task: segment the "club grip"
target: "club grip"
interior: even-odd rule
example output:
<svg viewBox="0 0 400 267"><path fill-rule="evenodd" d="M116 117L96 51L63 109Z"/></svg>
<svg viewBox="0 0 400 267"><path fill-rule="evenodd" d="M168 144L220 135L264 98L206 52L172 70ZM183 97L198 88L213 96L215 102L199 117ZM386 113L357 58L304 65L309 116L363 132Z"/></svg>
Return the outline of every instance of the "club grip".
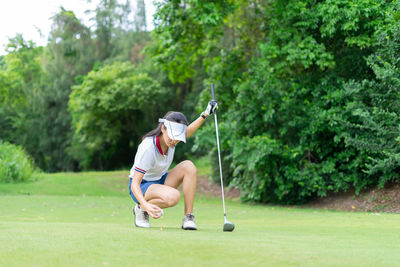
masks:
<svg viewBox="0 0 400 267"><path fill-rule="evenodd" d="M214 91L214 85L215 84L211 83L211 89L212 99L215 100L215 91L214 93L215 89Z"/></svg>

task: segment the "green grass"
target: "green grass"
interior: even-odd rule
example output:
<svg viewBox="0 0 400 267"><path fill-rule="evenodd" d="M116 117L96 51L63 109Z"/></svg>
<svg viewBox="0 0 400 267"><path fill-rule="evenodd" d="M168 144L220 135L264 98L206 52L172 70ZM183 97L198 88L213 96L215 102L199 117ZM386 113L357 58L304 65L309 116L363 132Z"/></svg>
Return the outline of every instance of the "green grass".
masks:
<svg viewBox="0 0 400 267"><path fill-rule="evenodd" d="M1 184L0 182L0 194L15 195L55 195L78 196L112 196L121 197L127 194L129 180L128 176L130 171L118 171L114 172L95 172L73 173L67 173L45 174L40 175L37 181L25 183Z"/></svg>
<svg viewBox="0 0 400 267"><path fill-rule="evenodd" d="M152 229L139 229L133 226L132 203L127 190L127 172L103 172L44 174L38 181L25 184L0 184L0 266L136 266L140 265L161 266L246 266L250 265L261 266L396 266L400 261L400 218L398 214L350 213L243 204L237 201L227 200L228 219L236 224L236 230L231 233L222 232L223 220L221 199L202 196L196 199L195 208L196 221L199 227L199 231L184 231L180 229L183 210L183 200L178 206L165 210L165 214L160 220L151 220Z"/></svg>

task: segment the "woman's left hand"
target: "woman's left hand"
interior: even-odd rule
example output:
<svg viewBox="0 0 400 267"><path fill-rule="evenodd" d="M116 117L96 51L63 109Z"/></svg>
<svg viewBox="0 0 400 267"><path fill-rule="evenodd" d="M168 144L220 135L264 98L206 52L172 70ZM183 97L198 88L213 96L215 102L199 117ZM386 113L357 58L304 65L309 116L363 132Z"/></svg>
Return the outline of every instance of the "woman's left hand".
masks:
<svg viewBox="0 0 400 267"><path fill-rule="evenodd" d="M206 109L203 113L205 116L208 116L214 112L215 112L216 109L218 109L218 105L217 101L213 100L211 100L211 102L210 100Z"/></svg>

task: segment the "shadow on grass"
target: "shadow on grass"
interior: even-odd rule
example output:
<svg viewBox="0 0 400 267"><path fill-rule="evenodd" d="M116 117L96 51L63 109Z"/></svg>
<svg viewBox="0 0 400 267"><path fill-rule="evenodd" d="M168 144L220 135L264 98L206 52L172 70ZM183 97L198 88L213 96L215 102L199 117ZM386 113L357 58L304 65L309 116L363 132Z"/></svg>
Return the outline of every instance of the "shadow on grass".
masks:
<svg viewBox="0 0 400 267"><path fill-rule="evenodd" d="M207 228L199 228L196 230L184 230L180 227L162 226L152 226L152 227L145 229L145 228L141 230L145 231L155 232L164 231L170 232L187 233L215 233L215 230L214 230ZM136 227L136 229L142 229L137 227Z"/></svg>

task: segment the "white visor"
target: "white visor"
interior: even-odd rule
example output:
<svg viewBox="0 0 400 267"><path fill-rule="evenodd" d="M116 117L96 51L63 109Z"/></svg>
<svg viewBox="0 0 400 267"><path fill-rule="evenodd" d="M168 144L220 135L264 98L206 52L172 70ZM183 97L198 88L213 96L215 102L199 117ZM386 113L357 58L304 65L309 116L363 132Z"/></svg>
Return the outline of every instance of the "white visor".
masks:
<svg viewBox="0 0 400 267"><path fill-rule="evenodd" d="M167 129L167 132L170 139L174 140L178 140L183 142L186 143L186 134L187 126L184 124L173 122L170 121L165 119L159 119L159 122L165 123L164 124Z"/></svg>

